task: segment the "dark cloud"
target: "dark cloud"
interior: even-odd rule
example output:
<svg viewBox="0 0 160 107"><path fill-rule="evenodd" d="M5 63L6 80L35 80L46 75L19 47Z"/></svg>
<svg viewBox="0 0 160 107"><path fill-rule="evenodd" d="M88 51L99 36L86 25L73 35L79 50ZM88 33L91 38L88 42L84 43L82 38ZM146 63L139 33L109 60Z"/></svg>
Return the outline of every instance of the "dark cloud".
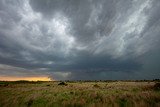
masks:
<svg viewBox="0 0 160 107"><path fill-rule="evenodd" d="M118 0L59 0L17 0L13 1L7 0L1 0L0 3L0 75L49 75L56 79L69 79L73 80L78 79L88 80L101 79L152 79L160 77L159 59L160 55L159 47L160 43L160 13L159 15L160 4L159 0Z"/></svg>

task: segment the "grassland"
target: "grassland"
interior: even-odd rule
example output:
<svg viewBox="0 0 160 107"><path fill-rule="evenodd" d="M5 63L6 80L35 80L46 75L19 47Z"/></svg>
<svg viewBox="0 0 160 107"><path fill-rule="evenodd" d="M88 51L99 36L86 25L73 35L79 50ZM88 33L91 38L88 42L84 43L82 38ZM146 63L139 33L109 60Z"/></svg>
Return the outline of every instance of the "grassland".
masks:
<svg viewBox="0 0 160 107"><path fill-rule="evenodd" d="M155 82L127 82L123 81L109 82L68 82L64 85L57 85L61 82L28 82L22 81L20 82L0 82L0 107L160 107L160 90L155 88Z"/></svg>

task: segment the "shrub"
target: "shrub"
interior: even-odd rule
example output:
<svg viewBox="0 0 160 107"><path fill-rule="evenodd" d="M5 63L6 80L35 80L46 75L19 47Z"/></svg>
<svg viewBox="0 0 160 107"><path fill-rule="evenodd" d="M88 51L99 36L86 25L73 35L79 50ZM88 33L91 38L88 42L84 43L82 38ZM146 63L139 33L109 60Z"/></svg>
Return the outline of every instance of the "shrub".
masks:
<svg viewBox="0 0 160 107"><path fill-rule="evenodd" d="M100 88L100 86L96 84L94 85L93 86L93 87L98 88Z"/></svg>
<svg viewBox="0 0 160 107"><path fill-rule="evenodd" d="M33 99L30 99L27 103L26 101L27 107L31 107L31 106L33 103Z"/></svg>
<svg viewBox="0 0 160 107"><path fill-rule="evenodd" d="M160 90L160 83L156 83L154 86L155 91L156 90Z"/></svg>
<svg viewBox="0 0 160 107"><path fill-rule="evenodd" d="M64 85L66 86L69 85L64 82L61 82L57 85Z"/></svg>

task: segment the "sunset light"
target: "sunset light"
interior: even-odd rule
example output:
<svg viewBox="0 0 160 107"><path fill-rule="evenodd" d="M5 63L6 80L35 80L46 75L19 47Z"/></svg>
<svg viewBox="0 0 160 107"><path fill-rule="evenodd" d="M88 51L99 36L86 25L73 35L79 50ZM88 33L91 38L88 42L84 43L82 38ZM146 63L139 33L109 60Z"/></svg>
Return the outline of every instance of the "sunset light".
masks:
<svg viewBox="0 0 160 107"><path fill-rule="evenodd" d="M25 77L11 76L0 76L0 81L17 81L21 80L32 81L51 81L51 79L49 77L45 76L39 76Z"/></svg>

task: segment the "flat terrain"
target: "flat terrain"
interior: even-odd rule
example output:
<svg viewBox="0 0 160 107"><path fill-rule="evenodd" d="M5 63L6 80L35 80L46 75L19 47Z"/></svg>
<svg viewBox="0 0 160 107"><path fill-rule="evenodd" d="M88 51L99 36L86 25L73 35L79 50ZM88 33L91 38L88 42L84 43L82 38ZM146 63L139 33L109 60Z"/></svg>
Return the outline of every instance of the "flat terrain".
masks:
<svg viewBox="0 0 160 107"><path fill-rule="evenodd" d="M160 90L156 88L155 87L156 82L123 82L119 81L115 82L66 82L66 84L58 84L61 82L26 82L20 81L18 82L0 82L0 107L111 107L160 107Z"/></svg>

